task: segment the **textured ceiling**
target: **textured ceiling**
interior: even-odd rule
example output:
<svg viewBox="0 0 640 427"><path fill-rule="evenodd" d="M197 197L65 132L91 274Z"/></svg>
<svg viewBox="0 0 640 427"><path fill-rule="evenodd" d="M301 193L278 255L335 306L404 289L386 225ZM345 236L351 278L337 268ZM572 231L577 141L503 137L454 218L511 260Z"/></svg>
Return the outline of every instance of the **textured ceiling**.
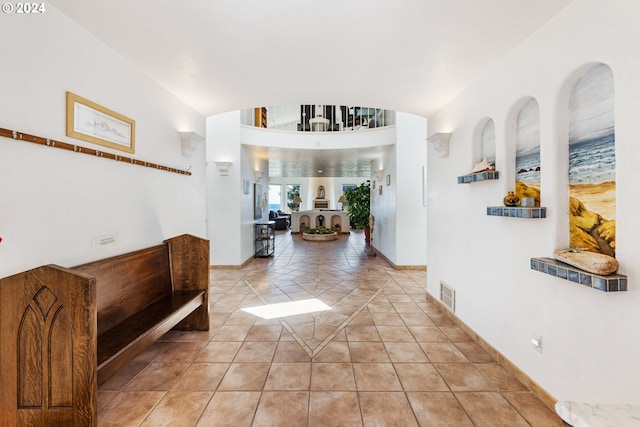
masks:
<svg viewBox="0 0 640 427"><path fill-rule="evenodd" d="M298 150L244 145L246 149L250 150L256 158L269 160L269 177L273 178L282 177L368 177L370 173L370 161L382 158L387 151L392 149L392 146L380 146L363 149L351 149L333 150L312 149Z"/></svg>

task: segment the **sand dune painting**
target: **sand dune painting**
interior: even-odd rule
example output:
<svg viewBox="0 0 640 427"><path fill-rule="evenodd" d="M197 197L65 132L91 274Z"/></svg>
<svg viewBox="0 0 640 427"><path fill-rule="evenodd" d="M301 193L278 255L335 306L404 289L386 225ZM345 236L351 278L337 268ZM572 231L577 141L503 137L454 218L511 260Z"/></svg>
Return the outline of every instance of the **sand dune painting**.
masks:
<svg viewBox="0 0 640 427"><path fill-rule="evenodd" d="M481 134L481 157L487 160L487 162L493 166L495 166L496 157L495 136L495 125L493 119L488 119L483 128Z"/></svg>
<svg viewBox="0 0 640 427"><path fill-rule="evenodd" d="M594 252L615 256L615 224L616 208L614 86L613 74L607 65L599 64L587 70L575 84L569 102L570 117L569 140L569 197L570 247L582 247Z"/></svg>
<svg viewBox="0 0 640 427"><path fill-rule="evenodd" d="M518 115L516 122L516 195L522 200L523 197L532 197L536 200L536 205L540 206L540 182L541 172L540 149L540 116L538 103L535 98L530 98L523 106Z"/></svg>

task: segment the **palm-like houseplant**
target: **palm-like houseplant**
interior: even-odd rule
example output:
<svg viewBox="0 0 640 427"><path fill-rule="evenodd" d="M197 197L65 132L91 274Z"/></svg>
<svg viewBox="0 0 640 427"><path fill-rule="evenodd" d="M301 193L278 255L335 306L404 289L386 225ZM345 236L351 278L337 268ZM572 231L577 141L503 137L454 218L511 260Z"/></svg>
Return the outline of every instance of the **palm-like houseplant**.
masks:
<svg viewBox="0 0 640 427"><path fill-rule="evenodd" d="M353 226L357 229L365 229L365 238L368 242L370 239L369 235L366 231L370 231L369 227L370 205L370 181L367 181L354 188L347 189L344 194L347 201L350 220Z"/></svg>

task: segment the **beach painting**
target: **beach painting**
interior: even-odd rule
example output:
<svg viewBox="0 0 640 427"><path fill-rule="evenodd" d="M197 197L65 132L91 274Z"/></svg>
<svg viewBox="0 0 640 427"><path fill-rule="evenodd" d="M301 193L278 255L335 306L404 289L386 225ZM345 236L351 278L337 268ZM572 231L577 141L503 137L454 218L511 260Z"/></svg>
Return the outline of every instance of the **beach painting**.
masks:
<svg viewBox="0 0 640 427"><path fill-rule="evenodd" d="M525 197L531 197L535 199L536 206L540 206L540 193L541 171L540 148L540 117L538 101L534 98L530 98L522 107L518 115L516 122L516 160L515 164L516 182L516 194L521 200Z"/></svg>
<svg viewBox="0 0 640 427"><path fill-rule="evenodd" d="M495 137L495 125L493 119L488 119L482 129L481 134L481 155L482 159L486 159L489 164L495 167L496 156Z"/></svg>
<svg viewBox="0 0 640 427"><path fill-rule="evenodd" d="M606 64L599 64L588 69L577 81L571 93L569 101L570 118L569 135L569 203L570 246L585 248L590 251L615 256L616 181L615 176L615 132L614 81L611 69Z"/></svg>

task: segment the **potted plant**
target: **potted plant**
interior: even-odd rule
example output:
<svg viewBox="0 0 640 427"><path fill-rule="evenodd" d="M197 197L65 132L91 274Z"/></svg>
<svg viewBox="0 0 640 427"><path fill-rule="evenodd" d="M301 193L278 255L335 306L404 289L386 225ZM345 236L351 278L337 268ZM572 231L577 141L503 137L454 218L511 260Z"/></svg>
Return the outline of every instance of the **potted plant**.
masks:
<svg viewBox="0 0 640 427"><path fill-rule="evenodd" d="M353 226L357 229L365 229L365 240L370 242L370 230L369 226L370 206L370 181L367 181L354 188L347 189L344 194L347 201L350 220Z"/></svg>

